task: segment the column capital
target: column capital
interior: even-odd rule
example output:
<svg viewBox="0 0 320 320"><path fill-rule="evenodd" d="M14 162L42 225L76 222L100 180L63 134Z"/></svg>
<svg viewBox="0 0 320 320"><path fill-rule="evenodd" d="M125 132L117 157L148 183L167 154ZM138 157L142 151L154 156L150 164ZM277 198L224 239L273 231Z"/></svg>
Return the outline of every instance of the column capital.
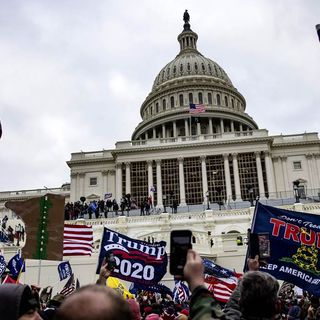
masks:
<svg viewBox="0 0 320 320"><path fill-rule="evenodd" d="M206 156L205 155L201 155L200 158L201 161L206 161Z"/></svg>
<svg viewBox="0 0 320 320"><path fill-rule="evenodd" d="M270 157L271 155L272 154L268 151L263 151L265 157Z"/></svg>
<svg viewBox="0 0 320 320"><path fill-rule="evenodd" d="M313 155L312 153L308 153L305 155L307 159L312 159Z"/></svg>
<svg viewBox="0 0 320 320"><path fill-rule="evenodd" d="M131 162L125 162L125 164L126 168L130 168L131 164Z"/></svg>
<svg viewBox="0 0 320 320"><path fill-rule="evenodd" d="M178 157L177 159L179 163L183 163L184 159L183 157Z"/></svg>
<svg viewBox="0 0 320 320"><path fill-rule="evenodd" d="M229 159L229 153L224 153L223 156L224 160Z"/></svg>
<svg viewBox="0 0 320 320"><path fill-rule="evenodd" d="M107 172L111 175L115 175L115 170L108 170Z"/></svg>
<svg viewBox="0 0 320 320"><path fill-rule="evenodd" d="M108 170L103 170L102 173L103 176L107 176L108 174Z"/></svg>
<svg viewBox="0 0 320 320"><path fill-rule="evenodd" d="M320 153L314 153L314 157L317 159L318 158L320 158Z"/></svg>
<svg viewBox="0 0 320 320"><path fill-rule="evenodd" d="M118 169L122 167L122 162L117 162L115 165L116 168Z"/></svg>
<svg viewBox="0 0 320 320"><path fill-rule="evenodd" d="M255 151L254 153L256 157L257 159L257 157L261 157L261 151Z"/></svg>
<svg viewBox="0 0 320 320"><path fill-rule="evenodd" d="M72 177L70 178L75 178L79 175L78 174L77 172L71 172L70 176Z"/></svg>
<svg viewBox="0 0 320 320"><path fill-rule="evenodd" d="M79 173L77 174L81 177L79 178L83 178L85 175L85 173Z"/></svg>
<svg viewBox="0 0 320 320"><path fill-rule="evenodd" d="M283 155L279 157L282 161L286 161L287 160L287 156L285 155Z"/></svg>
<svg viewBox="0 0 320 320"><path fill-rule="evenodd" d="M147 165L150 166L151 165L152 167L153 161L154 160L147 160Z"/></svg>
<svg viewBox="0 0 320 320"><path fill-rule="evenodd" d="M232 155L233 159L237 159L238 153L232 153Z"/></svg>
<svg viewBox="0 0 320 320"><path fill-rule="evenodd" d="M161 161L163 161L161 159L157 159L155 160L157 165L161 165Z"/></svg>

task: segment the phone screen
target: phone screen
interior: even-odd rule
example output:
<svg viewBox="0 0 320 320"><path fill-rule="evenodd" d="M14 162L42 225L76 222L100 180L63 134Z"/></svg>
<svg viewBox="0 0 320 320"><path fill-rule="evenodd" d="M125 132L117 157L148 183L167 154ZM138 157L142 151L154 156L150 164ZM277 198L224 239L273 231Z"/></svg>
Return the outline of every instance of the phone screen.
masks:
<svg viewBox="0 0 320 320"><path fill-rule="evenodd" d="M192 234L190 230L174 230L171 232L170 253L170 273L173 275L183 275L183 269L186 262L187 253L190 248L192 248L191 242L191 238Z"/></svg>

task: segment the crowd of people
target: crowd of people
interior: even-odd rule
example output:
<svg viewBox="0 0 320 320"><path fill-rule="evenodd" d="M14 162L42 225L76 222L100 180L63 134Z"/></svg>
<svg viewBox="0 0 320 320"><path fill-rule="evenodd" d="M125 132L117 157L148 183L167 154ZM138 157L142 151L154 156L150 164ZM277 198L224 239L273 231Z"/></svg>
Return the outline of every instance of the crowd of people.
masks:
<svg viewBox="0 0 320 320"><path fill-rule="evenodd" d="M75 220L79 218L87 218L91 219L93 218L97 219L102 217L106 218L121 215L125 215L129 216L130 210L140 209L140 216L149 215L155 211L153 204L152 197L150 196L143 198L139 204L135 201L136 200L131 198L130 194L122 196L119 203L115 199L97 200L90 201L89 203L85 200L83 201L69 202L65 205L64 212L65 216L65 220ZM174 210L175 214L178 205L174 205Z"/></svg>
<svg viewBox="0 0 320 320"><path fill-rule="evenodd" d="M106 286L107 280L111 273L106 262L102 264L96 284L88 285L81 287L66 297L61 294L57 294L45 304L42 303L38 293L39 288L16 284L0 284L0 316L2 320L36 320L43 319L48 320L52 319L61 320L119 320L182 320L191 319L196 320L217 319L248 320L267 319L272 320L276 319L297 320L316 320L320 319L319 297L315 297L305 293L298 300L291 287L288 291L279 290L279 285L277 280L267 273L259 271L259 261L258 256L254 259L249 259L248 263L249 271L243 275L228 302L224 305L216 301L205 285L204 278L204 269L201 257L196 251L189 249L187 259L183 272L184 279L187 283L192 294L189 300L181 303L174 301L169 295L150 292L146 290L137 292L134 299L124 298L122 294L117 291Z"/></svg>
<svg viewBox="0 0 320 320"><path fill-rule="evenodd" d="M14 225L9 224L9 219L7 215L5 215L1 220L0 241L1 242L11 245L15 244L19 247L20 242L25 240L25 229L23 224L19 222Z"/></svg>

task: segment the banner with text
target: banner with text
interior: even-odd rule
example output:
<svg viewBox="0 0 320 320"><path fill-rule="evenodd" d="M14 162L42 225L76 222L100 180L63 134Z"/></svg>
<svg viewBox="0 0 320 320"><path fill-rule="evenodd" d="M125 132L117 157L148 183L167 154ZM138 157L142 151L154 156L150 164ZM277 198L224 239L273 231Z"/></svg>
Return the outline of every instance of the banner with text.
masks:
<svg viewBox="0 0 320 320"><path fill-rule="evenodd" d="M313 295L320 296L320 264L318 260L319 256L320 242L320 216L311 214L286 210L276 208L258 203L256 207L255 216L253 220L251 232L257 234L261 233L269 235L270 247L270 257L266 266L260 267L261 271L267 272L279 279L292 283L301 288L312 293Z"/></svg>
<svg viewBox="0 0 320 320"><path fill-rule="evenodd" d="M164 241L152 243L130 238L124 235L106 228L104 228L104 232L102 240L97 271L98 275L103 260L107 254L113 253L115 258L116 266L111 275L124 280L147 285L157 283L162 279L166 272L167 268L167 255L165 250L166 244Z"/></svg>

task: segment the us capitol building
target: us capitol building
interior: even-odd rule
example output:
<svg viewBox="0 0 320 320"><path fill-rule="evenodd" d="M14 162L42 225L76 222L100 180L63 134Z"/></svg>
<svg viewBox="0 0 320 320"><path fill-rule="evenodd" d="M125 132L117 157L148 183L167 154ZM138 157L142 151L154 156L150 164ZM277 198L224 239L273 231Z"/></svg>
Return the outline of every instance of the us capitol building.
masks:
<svg viewBox="0 0 320 320"><path fill-rule="evenodd" d="M143 217L133 210L129 217L125 216L77 221L94 227L96 253L90 258L73 257L75 272L81 274L83 283L93 281L103 224L109 228L139 239L165 240L169 242L170 229L192 229L194 248L204 256L214 259L223 266L242 270L247 245L237 246L235 239L240 234L245 238L247 229L251 223L254 200L258 197L262 202L288 209L320 214L320 144L318 133L310 133L269 136L267 129L259 129L258 125L247 112L246 99L235 87L224 69L212 60L203 56L197 49L198 35L190 28L189 17L185 12L183 30L178 36L179 51L176 57L164 66L156 76L150 92L140 107L141 121L132 133L131 140L116 142L115 149L72 153L71 158L67 163L70 168L71 185L51 190L66 195L66 201L76 202L83 196L89 201L103 199L107 195L120 202L121 196L129 194L138 205L147 197L151 196L155 207L161 209L158 213ZM21 190L0 193L0 215L5 213L4 202L11 199L24 199L33 195L46 194L46 190ZM190 103L204 106L205 112L190 114ZM178 203L178 213L172 215L170 205ZM47 262L48 271L57 266L55 262ZM91 273L85 275L82 271L85 265ZM169 275L164 282L172 280Z"/></svg>

